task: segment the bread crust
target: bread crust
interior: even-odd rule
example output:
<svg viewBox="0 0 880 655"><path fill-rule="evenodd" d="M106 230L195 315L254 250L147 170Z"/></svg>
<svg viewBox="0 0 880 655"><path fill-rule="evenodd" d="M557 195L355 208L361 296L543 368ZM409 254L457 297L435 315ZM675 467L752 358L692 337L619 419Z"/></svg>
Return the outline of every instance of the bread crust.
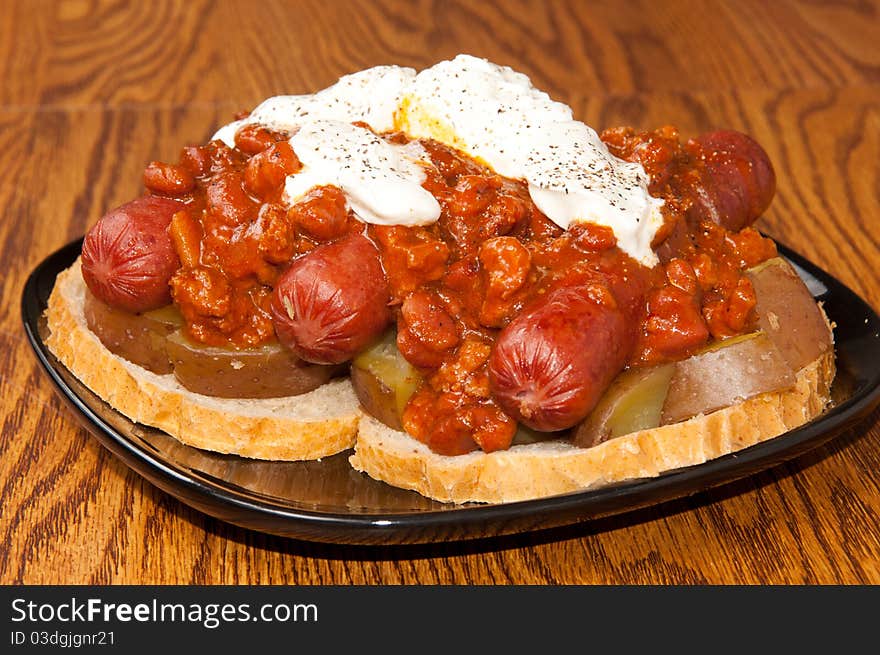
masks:
<svg viewBox="0 0 880 655"><path fill-rule="evenodd" d="M478 452L457 456L441 456L406 434L389 428L370 417L361 418L355 453L348 459L355 469L394 486L412 490L439 501L454 503L498 503L524 500L595 488L630 479L655 477L673 469L699 464L772 438L807 422L821 413L830 401L830 386L835 374L834 349L830 350L799 371L794 388L762 394L725 408L681 422L617 437L590 448L580 448L561 440L514 446L506 450L489 453Z"/></svg>
<svg viewBox="0 0 880 655"><path fill-rule="evenodd" d="M348 378L334 380L306 394L276 399L234 399L216 398L190 392L179 384L173 375L157 375L111 353L88 328L83 312L85 289L79 260L59 275L49 299L46 315L50 333L45 343L54 356L85 385L112 407L133 421L158 428L184 443L197 448L258 459L293 461L319 459L351 448L354 444L360 412L359 405Z"/></svg>

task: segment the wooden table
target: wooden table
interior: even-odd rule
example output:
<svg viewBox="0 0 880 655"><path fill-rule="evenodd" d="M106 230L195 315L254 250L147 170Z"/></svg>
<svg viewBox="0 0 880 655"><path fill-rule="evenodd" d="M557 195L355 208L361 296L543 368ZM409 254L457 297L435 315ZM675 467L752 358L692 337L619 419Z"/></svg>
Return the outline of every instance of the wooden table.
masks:
<svg viewBox="0 0 880 655"><path fill-rule="evenodd" d="M18 301L26 275L45 255L78 236L108 208L140 194L142 168L151 159L174 160L182 144L207 140L217 126L271 94L310 92L328 85L344 73L389 62L421 68L465 51L526 72L537 86L573 106L576 116L593 126L676 124L687 136L717 125L749 131L766 147L778 171L778 193L760 227L831 272L873 305L880 308L880 5L872 2L506 2L206 2L31 2L6 0L0 20L0 176L2 287L0 319L2 422L0 469L0 583L453 583L880 583L880 414L876 413L826 446L760 475L682 500L564 530L485 542L366 549L285 540L233 527L190 509L130 472L75 423L36 364L22 330Z"/></svg>

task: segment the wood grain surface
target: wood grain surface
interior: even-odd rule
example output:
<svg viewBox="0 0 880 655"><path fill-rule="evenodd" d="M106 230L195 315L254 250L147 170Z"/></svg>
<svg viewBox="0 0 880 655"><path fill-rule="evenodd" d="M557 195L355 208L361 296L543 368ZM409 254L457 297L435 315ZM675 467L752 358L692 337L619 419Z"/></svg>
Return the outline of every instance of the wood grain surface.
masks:
<svg viewBox="0 0 880 655"><path fill-rule="evenodd" d="M141 193L141 170L151 159L175 159L181 145L207 140L217 126L271 94L312 92L357 69L388 62L420 68L464 51L515 67L598 129L623 123L645 128L675 123L686 136L717 125L753 133L771 155L779 180L777 197L759 227L817 263L880 309L880 5L866 0L810 1L579 2L505 1L256 2L234 1L129 2L1 0L0 10L0 249L2 296L0 307L0 583L206 583L305 584L880 583L880 414L875 413L828 445L774 469L712 491L637 512L563 529L485 541L405 547L346 547L287 540L240 529L198 513L146 483L97 444L62 405L29 349L21 324L19 299L26 276L47 254L80 235L108 208Z"/></svg>

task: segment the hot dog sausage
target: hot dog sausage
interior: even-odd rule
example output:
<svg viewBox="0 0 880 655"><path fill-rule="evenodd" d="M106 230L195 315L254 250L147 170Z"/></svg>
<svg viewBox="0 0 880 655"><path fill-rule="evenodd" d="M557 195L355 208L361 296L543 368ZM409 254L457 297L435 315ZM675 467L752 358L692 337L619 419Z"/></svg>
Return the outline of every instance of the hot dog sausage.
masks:
<svg viewBox="0 0 880 655"><path fill-rule="evenodd" d="M688 142L687 147L694 155L700 157L705 164L703 184L694 188L693 204L689 213L691 218L711 220L734 232L738 231L750 225L767 209L775 193L776 179L774 170L767 154L759 144L745 134L731 130L719 130L706 133Z"/></svg>
<svg viewBox="0 0 880 655"><path fill-rule="evenodd" d="M635 334L633 326L606 287L595 284L558 287L526 309L500 332L489 361L490 388L495 399L508 414L527 426L540 431L555 431L573 427L590 412L607 386L623 368L634 344Z"/></svg>
<svg viewBox="0 0 880 655"><path fill-rule="evenodd" d="M348 360L380 336L392 320L388 305L390 293L377 248L363 234L351 234L340 240L317 248L298 258L278 280L273 294L272 309L275 330L280 342L306 361L321 364L337 364Z"/></svg>
<svg viewBox="0 0 880 655"><path fill-rule="evenodd" d="M85 237L82 250L82 273L87 286L97 298L114 308L135 313L159 308L171 302L169 281L180 265L169 234L169 227L173 214L184 207L183 203L167 198L146 196L121 205L104 215L92 228Z"/></svg>

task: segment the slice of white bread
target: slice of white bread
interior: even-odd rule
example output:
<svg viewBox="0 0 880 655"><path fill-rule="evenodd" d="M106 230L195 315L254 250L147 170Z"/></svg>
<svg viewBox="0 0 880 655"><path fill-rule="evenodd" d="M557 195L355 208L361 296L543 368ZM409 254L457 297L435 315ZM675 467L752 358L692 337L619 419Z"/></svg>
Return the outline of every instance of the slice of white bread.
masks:
<svg viewBox="0 0 880 655"><path fill-rule="evenodd" d="M50 333L46 341L47 347L82 383L115 409L133 421L158 428L186 444L203 449L258 459L281 460L312 460L337 453L353 447L361 412L351 384L347 378L333 380L306 394L282 398L241 400L210 397L188 391L177 382L173 374L157 375L111 353L88 328L83 311L85 288L78 259L73 265L59 275L49 299L46 315Z"/></svg>
<svg viewBox="0 0 880 655"><path fill-rule="evenodd" d="M679 423L641 431L611 439L591 448L579 448L560 440L513 446L507 450L488 453L478 452L457 456L438 455L420 442L369 417L361 419L355 453L348 459L354 468L391 485L412 490L439 501L456 503L475 502L494 503L518 501L594 488L629 479L654 477L671 470L701 463L772 438L807 422L821 413L830 401L830 386L835 374L834 350L829 350L798 372L794 388L758 395L729 407Z"/></svg>

